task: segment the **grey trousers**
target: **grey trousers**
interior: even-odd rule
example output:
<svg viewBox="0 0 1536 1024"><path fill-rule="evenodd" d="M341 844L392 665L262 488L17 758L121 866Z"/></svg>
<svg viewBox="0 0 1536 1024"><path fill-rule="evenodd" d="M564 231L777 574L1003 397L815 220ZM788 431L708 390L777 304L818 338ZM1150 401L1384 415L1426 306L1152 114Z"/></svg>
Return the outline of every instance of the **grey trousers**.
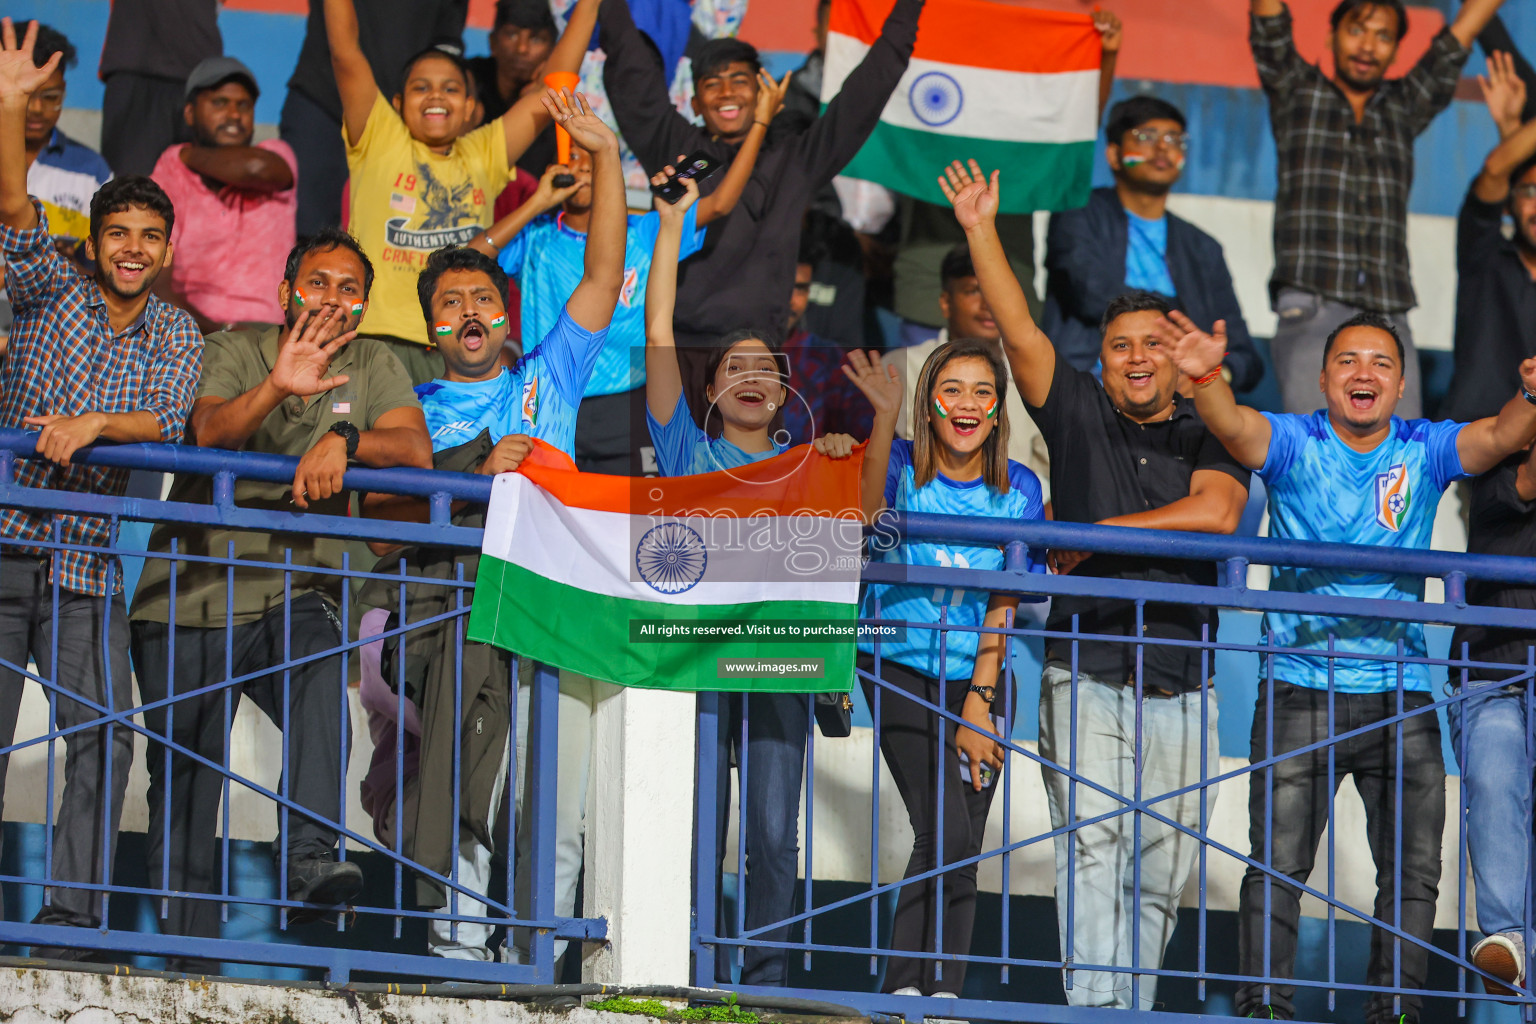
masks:
<svg viewBox="0 0 1536 1024"><path fill-rule="evenodd" d="M26 679L22 674L31 656L42 679L56 680L60 690L54 699L56 728L67 728L99 719L101 713L68 695L72 693L118 712L133 707L126 610L122 596L96 597L58 589L56 610L46 560L7 552L0 560L0 747L12 744ZM110 726L73 732L64 738L66 755L61 798L53 839L52 884L47 904L35 919L40 923L93 927L100 923L102 893L62 885L68 882L100 883L109 880L133 749L133 733L128 727ZM0 755L0 800L3 796L9 755Z"/></svg>
<svg viewBox="0 0 1536 1024"><path fill-rule="evenodd" d="M1358 308L1289 286L1280 290L1275 306L1280 323L1270 348L1285 413L1308 414L1325 405L1319 384L1324 348L1329 334L1347 319L1362 311ZM1406 420L1422 416L1420 369L1405 311L1389 315L1396 327L1405 349L1405 389L1395 413Z"/></svg>

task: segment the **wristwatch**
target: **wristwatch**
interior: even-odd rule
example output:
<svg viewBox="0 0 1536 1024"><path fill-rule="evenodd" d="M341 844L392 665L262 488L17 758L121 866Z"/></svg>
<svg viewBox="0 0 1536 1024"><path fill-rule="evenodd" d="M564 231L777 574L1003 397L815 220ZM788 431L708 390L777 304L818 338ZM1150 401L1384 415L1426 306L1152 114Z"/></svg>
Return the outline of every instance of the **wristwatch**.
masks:
<svg viewBox="0 0 1536 1024"><path fill-rule="evenodd" d="M336 434L344 439L346 450L346 455L349 460L355 457L358 448L360 437L359 430L349 421L338 421L330 427L328 432Z"/></svg>
<svg viewBox="0 0 1536 1024"><path fill-rule="evenodd" d="M1532 392L1526 389L1523 383L1521 385L1521 396L1528 404L1536 405L1536 395L1533 395Z"/></svg>
<svg viewBox="0 0 1536 1024"><path fill-rule="evenodd" d="M989 705L994 702L996 691L994 686L983 686L972 684L968 686L969 692L981 695Z"/></svg>

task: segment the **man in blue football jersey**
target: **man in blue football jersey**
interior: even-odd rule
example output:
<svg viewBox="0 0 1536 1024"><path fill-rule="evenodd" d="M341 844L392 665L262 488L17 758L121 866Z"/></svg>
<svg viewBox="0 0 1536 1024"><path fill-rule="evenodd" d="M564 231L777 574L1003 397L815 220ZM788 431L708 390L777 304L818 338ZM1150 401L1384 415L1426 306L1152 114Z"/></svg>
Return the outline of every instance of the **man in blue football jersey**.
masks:
<svg viewBox="0 0 1536 1024"><path fill-rule="evenodd" d="M1393 661L1427 656L1422 625L1389 619L1270 612L1261 627L1285 653L1273 655L1273 695L1262 681L1251 736L1255 762L1315 743L1332 728L1355 733L1349 741L1281 760L1270 770L1250 776L1250 836L1253 860L1266 862L1273 873L1250 867L1241 888L1239 936L1242 975L1289 978L1294 970L1300 892L1297 886L1311 871L1338 777L1351 773L1365 806L1370 847L1379 872L1375 917L1426 943L1401 942L1379 929L1374 932L1367 984L1409 990L1424 988L1438 888L1444 807L1444 770L1436 715L1410 713L1432 703L1428 665ZM1181 372L1193 381L1196 407L1210 430L1238 461L1258 472L1268 486L1272 536L1403 549L1428 548L1439 496L1453 481L1485 472L1536 439L1536 357L1520 364L1521 391L1495 416L1467 423L1402 420L1393 413L1405 389L1404 346L1391 319L1365 312L1346 320L1326 340L1319 383L1327 407L1310 415L1261 413L1238 405L1219 371L1226 346L1223 323L1208 335L1176 312L1158 326ZM1422 600L1423 577L1275 567L1270 590L1358 599ZM1293 986L1248 983L1238 990L1237 1010L1250 1016L1291 1018ZM1366 1019L1374 1024L1418 1020L1419 997L1405 994L1395 1014L1392 995L1373 995ZM1395 865L1395 825L1401 816L1402 862ZM1411 717L1369 732L1360 729L1407 712ZM1396 807L1399 757L1403 766L1402 805ZM1340 652L1373 656L1373 660L1335 656Z"/></svg>
<svg viewBox="0 0 1536 1024"><path fill-rule="evenodd" d="M617 138L577 96L550 102L556 120L592 158L592 197L582 274L551 329L531 351L508 370L499 359L508 330L507 275L490 256L469 247L448 247L432 254L418 280L418 294L431 334L445 362L445 376L417 387L437 461L446 466L487 433L492 446L474 469L491 475L516 469L536 438L573 456L578 409L604 344L624 282L627 217ZM556 797L556 912L571 915L582 860L583 814L592 714L597 702L613 690L609 684L561 671L559 710L561 781ZM500 761L488 757L489 785L466 769L457 782L462 793L456 868L462 888L485 893L490 881L490 841L494 827L509 750ZM506 688L508 659L479 644L463 645L460 709L467 723L481 700L490 708L504 706L505 698L487 691ZM453 696L450 672L424 691L421 791L432 789L448 775L427 776L432 738L446 735L451 753ZM434 955L486 961L493 927L484 923L434 920L429 927L429 949ZM368 501L369 515L427 519L425 502L375 496ZM417 896L426 906L443 897L442 910L471 917L486 913L482 902L435 888ZM447 873L448 863L434 864L425 851L445 855L445 843L421 835L429 816L417 815L414 859ZM531 671L520 678L516 764L524 764ZM518 876L516 899L527 912L527 871ZM508 714L499 715L503 737L491 737L490 746L506 744ZM507 947L518 960L521 936L510 936ZM450 722L444 734L431 730L437 721ZM466 563L465 578L472 578L476 564ZM527 843L526 829L517 837L521 848ZM430 809L431 800L419 799L418 807ZM525 848L517 862L531 863Z"/></svg>

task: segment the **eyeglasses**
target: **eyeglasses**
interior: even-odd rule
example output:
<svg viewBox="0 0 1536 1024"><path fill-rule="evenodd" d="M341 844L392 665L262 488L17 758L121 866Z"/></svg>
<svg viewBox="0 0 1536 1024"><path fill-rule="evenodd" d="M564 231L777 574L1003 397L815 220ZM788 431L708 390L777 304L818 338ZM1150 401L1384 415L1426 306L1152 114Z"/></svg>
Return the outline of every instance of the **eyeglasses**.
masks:
<svg viewBox="0 0 1536 1024"><path fill-rule="evenodd" d="M1187 151L1189 143L1189 137L1186 132L1178 131L1161 132L1150 128L1142 128L1133 130L1129 133L1132 139L1143 146L1151 147L1160 142L1179 151Z"/></svg>
<svg viewBox="0 0 1536 1024"><path fill-rule="evenodd" d="M1516 186L1511 190L1514 198L1522 200L1527 200L1536 199L1536 183L1528 183Z"/></svg>

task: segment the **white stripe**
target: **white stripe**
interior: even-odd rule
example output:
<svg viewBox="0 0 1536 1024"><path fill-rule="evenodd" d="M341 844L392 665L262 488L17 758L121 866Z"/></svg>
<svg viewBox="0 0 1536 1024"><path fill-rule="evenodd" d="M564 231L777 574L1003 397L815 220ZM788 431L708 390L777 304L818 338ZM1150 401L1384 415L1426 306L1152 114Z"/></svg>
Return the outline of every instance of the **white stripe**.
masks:
<svg viewBox="0 0 1536 1024"><path fill-rule="evenodd" d="M858 521L815 516L765 516L754 518L669 518L567 508L519 473L497 476L487 514L483 551L486 556L513 563L546 578L606 596L681 606L777 601L857 602L861 525ZM694 534L672 533L702 542L707 554L701 580L679 593L668 593L642 578L636 559L637 547L652 527L679 523ZM651 576L665 587L665 580L652 571Z"/></svg>
<svg viewBox="0 0 1536 1024"><path fill-rule="evenodd" d="M997 70L913 58L882 113L883 123L937 134L1015 142L1068 143L1096 140L1100 71L1093 70L1039 74ZM822 93L824 103L833 97L870 48L869 44L840 33L828 33Z"/></svg>

